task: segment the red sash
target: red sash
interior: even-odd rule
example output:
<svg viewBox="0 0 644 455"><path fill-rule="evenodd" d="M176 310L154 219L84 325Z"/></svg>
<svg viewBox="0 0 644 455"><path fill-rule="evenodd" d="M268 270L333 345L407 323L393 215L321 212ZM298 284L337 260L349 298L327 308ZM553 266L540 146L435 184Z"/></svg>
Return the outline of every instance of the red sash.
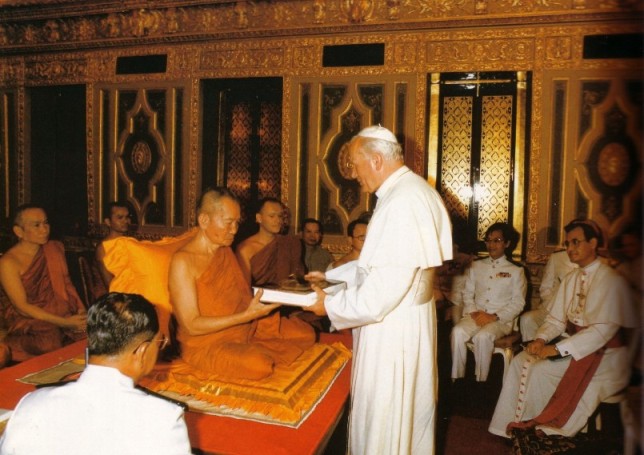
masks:
<svg viewBox="0 0 644 455"><path fill-rule="evenodd" d="M620 328L613 338L598 350L579 360L572 359L553 395L544 409L538 416L531 420L520 422L511 422L507 428L508 435L513 428L529 428L539 425L544 425L555 428L561 428L568 420L576 408L587 387L594 375L602 359L604 353L607 348L614 348L624 346L623 335L623 330ZM567 329L568 333L576 333L584 328L575 325L569 322Z"/></svg>

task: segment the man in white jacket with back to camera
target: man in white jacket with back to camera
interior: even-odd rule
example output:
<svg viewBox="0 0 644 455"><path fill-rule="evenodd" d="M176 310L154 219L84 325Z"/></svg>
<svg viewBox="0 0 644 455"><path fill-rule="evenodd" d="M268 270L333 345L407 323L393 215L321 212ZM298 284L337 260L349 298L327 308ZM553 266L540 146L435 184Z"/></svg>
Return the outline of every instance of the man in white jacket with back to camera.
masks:
<svg viewBox="0 0 644 455"><path fill-rule="evenodd" d="M100 298L89 308L87 322L89 363L77 381L61 386L53 386L41 388L23 397L11 417L0 443L0 455L74 454L137 455L185 455L191 452L182 406L149 394L134 387L137 381L152 370L159 352L166 343L166 338L159 331L158 319L153 305L139 295L110 293Z"/></svg>

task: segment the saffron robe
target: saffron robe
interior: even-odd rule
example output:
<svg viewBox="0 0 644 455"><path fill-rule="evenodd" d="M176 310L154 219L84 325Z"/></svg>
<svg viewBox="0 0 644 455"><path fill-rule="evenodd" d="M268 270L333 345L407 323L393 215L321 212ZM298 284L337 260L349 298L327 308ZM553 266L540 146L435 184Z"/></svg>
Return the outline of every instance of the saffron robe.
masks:
<svg viewBox="0 0 644 455"><path fill-rule="evenodd" d="M178 339L181 345L181 355L184 361L196 368L211 373L223 380L246 379L260 379L272 375L274 364L290 364L306 349L315 343L315 333L309 325L296 319L281 318L277 311L259 320L234 326L224 330L204 335L193 336L188 334L179 326ZM210 265L196 281L198 303L200 314L204 316L224 316L242 312L247 308L252 297L250 289L245 279L234 254L229 247L220 247L216 251Z"/></svg>
<svg viewBox="0 0 644 455"><path fill-rule="evenodd" d="M437 391L436 340L436 319L433 292L434 268L452 258L451 227L448 214L438 193L422 178L403 166L389 177L377 190L378 202L370 222L365 243L358 262L358 275L355 285L350 283L347 289L325 299L325 307L332 324L337 329L353 328L353 348L349 448L350 454L434 454L434 433Z"/></svg>
<svg viewBox="0 0 644 455"><path fill-rule="evenodd" d="M20 277L27 296L27 302L57 316L68 317L78 313L84 306L69 276L63 244L56 241L49 241L39 250L29 267ZM7 311L8 329L5 343L11 348L13 360L20 361L25 360L33 356L52 351L72 342L85 338L85 334L69 329L63 329L51 323L24 316L17 311L14 306L10 305Z"/></svg>
<svg viewBox="0 0 644 455"><path fill-rule="evenodd" d="M564 355L569 356L559 360L540 360L524 351L512 360L488 431L508 438L507 427L509 423L531 420L539 415L551 398L568 367L572 359L581 360L601 349L612 339L621 327L629 328L639 324L630 298L628 286L624 279L608 266L597 260L584 269L590 269L593 276L586 290L585 306L581 307L577 295L579 291L579 277L583 269L576 269L564 278L551 305L545 322L538 330L536 336L547 342L564 333L568 321L585 328L557 343L556 347ZM605 349L598 367L585 389L575 410L565 424L558 428L542 425L535 427L549 434L573 436L584 427L600 402L617 393L627 385L630 377L627 346Z"/></svg>
<svg viewBox="0 0 644 455"><path fill-rule="evenodd" d="M252 283L254 285L260 286L268 284L277 284L282 280L288 278L292 273L304 274L304 266L301 259L301 243L299 239L292 236L277 235L272 241L254 255L250 260Z"/></svg>

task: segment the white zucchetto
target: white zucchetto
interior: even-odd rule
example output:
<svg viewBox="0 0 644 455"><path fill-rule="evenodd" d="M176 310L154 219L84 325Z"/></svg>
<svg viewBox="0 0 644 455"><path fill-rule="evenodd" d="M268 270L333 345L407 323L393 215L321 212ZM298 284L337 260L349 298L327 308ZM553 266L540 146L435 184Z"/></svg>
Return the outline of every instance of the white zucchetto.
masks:
<svg viewBox="0 0 644 455"><path fill-rule="evenodd" d="M367 127L360 131L357 135L361 137L377 139L384 140L389 142L398 143L396 136L392 132L386 128L379 125L375 125L373 126Z"/></svg>

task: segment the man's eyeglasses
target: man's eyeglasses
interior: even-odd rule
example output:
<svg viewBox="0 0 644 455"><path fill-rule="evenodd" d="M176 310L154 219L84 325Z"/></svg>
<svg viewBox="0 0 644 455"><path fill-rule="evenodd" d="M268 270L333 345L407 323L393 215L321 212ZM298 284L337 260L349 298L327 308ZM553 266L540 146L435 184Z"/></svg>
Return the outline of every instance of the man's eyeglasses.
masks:
<svg viewBox="0 0 644 455"><path fill-rule="evenodd" d="M583 239L572 239L571 241L567 241L567 240L563 242L564 246L567 248L571 245L575 247L575 248L579 246L579 244L583 242L587 242L587 240Z"/></svg>
<svg viewBox="0 0 644 455"><path fill-rule="evenodd" d="M492 239L485 239L484 242L487 243L494 243L496 244L503 243L506 241L502 238L494 238Z"/></svg>
<svg viewBox="0 0 644 455"><path fill-rule="evenodd" d="M152 338L154 339L149 340L150 343L154 342L159 343L159 351L161 351L167 347L169 343L169 339L164 335L163 334L157 339Z"/></svg>

